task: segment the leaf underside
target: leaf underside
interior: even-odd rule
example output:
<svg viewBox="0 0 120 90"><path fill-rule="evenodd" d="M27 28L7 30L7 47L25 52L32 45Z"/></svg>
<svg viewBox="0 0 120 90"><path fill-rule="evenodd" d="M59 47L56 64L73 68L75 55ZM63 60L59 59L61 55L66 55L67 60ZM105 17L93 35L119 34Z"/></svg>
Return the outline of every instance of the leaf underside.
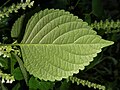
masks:
<svg viewBox="0 0 120 90"><path fill-rule="evenodd" d="M24 64L28 72L38 78L46 81L49 80L51 81L60 80L63 78L67 78L75 73L79 73L79 70L83 70L92 60L93 62L93 57L94 57L100 52L103 47L113 44L113 42L104 40L99 36L95 34L97 33L91 29L88 25L88 24L84 22L80 19L77 18L79 17L74 16L68 12L61 10L55 9L57 10L52 9L48 10L48 9L45 10L40 12L31 17L26 27L25 34L22 41L20 45L23 58Z"/></svg>

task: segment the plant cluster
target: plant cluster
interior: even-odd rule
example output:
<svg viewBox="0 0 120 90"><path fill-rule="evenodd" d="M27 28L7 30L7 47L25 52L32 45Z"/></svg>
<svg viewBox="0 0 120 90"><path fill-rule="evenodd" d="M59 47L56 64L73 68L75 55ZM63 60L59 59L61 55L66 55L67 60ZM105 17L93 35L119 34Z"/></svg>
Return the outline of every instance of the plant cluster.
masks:
<svg viewBox="0 0 120 90"><path fill-rule="evenodd" d="M15 12L16 14L21 7L24 11L28 5L29 9L30 8L33 6L34 1L26 0L26 2L23 2L16 4L13 3L10 7L3 7L2 11L1 9L0 12L0 21L2 18L9 17L9 14Z"/></svg>
<svg viewBox="0 0 120 90"><path fill-rule="evenodd" d="M22 1L17 4L13 3L8 7L5 6L7 2L5 2L4 7L5 8L1 9L3 6L1 6L0 18L1 21L0 26L1 31L0 38L1 36L0 42L1 40L0 47L0 90L7 90L7 88L11 90L17 90L21 89L30 90L73 90L73 89L77 90L82 89L80 90L88 89L92 90L96 89L103 90L118 90L119 87L117 83L120 79L116 77L120 76L118 72L120 64L118 63L119 57L115 55L119 53L119 42L118 44L120 28L120 23L119 19L115 20L110 20L106 19L108 13L104 12L104 6L100 0L92 0L92 2L87 0L81 0L83 1L77 0L76 1L70 0L66 1L59 0L55 0L49 1L49 5L44 1L35 1L27 0L24 2ZM7 28L7 31L5 27L9 27L9 21L11 24L10 16L9 18L10 12L14 16L13 12L18 13L20 8L27 11L25 12L16 20L12 19L15 21L12 24L11 30ZM117 44L116 54L112 54L113 49L115 49L113 43ZM61 8L67 10L55 9L46 9L46 7L51 8L52 5L55 8ZM112 70L115 64L116 65L114 73ZM107 81L105 77L109 77L111 78ZM74 12L77 10L82 10L79 12ZM111 60L111 62L104 61L106 60ZM89 11L90 5L93 5ZM28 10L27 6L32 9ZM44 9L40 11L40 7ZM99 21L95 19L103 19ZM86 9L83 7L87 5ZM79 17L75 16L76 13ZM6 32L9 30L11 32ZM35 2L35 5L32 4ZM58 3L55 5L53 4ZM108 64L108 66L105 65Z"/></svg>

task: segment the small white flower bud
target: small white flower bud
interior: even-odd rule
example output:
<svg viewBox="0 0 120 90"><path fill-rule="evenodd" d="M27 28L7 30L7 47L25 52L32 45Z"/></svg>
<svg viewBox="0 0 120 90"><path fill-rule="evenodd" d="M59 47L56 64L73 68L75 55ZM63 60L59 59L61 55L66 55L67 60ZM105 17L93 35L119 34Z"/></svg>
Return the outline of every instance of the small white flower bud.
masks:
<svg viewBox="0 0 120 90"><path fill-rule="evenodd" d="M2 83L5 83L5 81L2 77Z"/></svg>
<svg viewBox="0 0 120 90"><path fill-rule="evenodd" d="M8 79L6 83L10 83L10 81Z"/></svg>
<svg viewBox="0 0 120 90"><path fill-rule="evenodd" d="M4 58L7 57L5 54L3 56Z"/></svg>
<svg viewBox="0 0 120 90"><path fill-rule="evenodd" d="M9 83L12 83L13 81L14 80L10 80Z"/></svg>
<svg viewBox="0 0 120 90"><path fill-rule="evenodd" d="M9 58L8 54L7 57L8 58Z"/></svg>

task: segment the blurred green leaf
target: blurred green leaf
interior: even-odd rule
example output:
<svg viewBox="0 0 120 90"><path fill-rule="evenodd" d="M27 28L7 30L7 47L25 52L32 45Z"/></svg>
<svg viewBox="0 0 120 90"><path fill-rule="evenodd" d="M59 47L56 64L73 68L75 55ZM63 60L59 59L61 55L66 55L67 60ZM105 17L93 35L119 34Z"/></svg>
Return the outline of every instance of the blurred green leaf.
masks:
<svg viewBox="0 0 120 90"><path fill-rule="evenodd" d="M34 89L38 89L39 87L39 81L37 79L32 76L29 81L29 88L31 88L31 90Z"/></svg>
<svg viewBox="0 0 120 90"><path fill-rule="evenodd" d="M90 14L86 14L85 16L85 20L90 26L91 21L91 17Z"/></svg>
<svg viewBox="0 0 120 90"><path fill-rule="evenodd" d="M63 81L60 87L60 90L69 90L70 83L65 80L66 81Z"/></svg>
<svg viewBox="0 0 120 90"><path fill-rule="evenodd" d="M4 67L4 69L8 69L8 59L6 58L0 57L0 67Z"/></svg>
<svg viewBox="0 0 120 90"><path fill-rule="evenodd" d="M15 70L14 68L13 74L16 80L20 80L24 79L23 75L19 67L18 66Z"/></svg>
<svg viewBox="0 0 120 90"><path fill-rule="evenodd" d="M53 0L54 2L53 6L56 8L66 9L68 3L67 0Z"/></svg>
<svg viewBox="0 0 120 90"><path fill-rule="evenodd" d="M8 90L7 87L5 87L3 83L2 84L0 80L0 90Z"/></svg>
<svg viewBox="0 0 120 90"><path fill-rule="evenodd" d="M52 82L41 81L39 84L40 84L39 89L42 90L50 90L51 89L52 90L54 85L54 83Z"/></svg>
<svg viewBox="0 0 120 90"><path fill-rule="evenodd" d="M11 73L13 73L14 69L14 65L15 65L17 61L15 57L11 54L10 61L11 59Z"/></svg>
<svg viewBox="0 0 120 90"><path fill-rule="evenodd" d="M20 87L20 83L18 83L11 89L14 90L19 90Z"/></svg>
<svg viewBox="0 0 120 90"><path fill-rule="evenodd" d="M50 90L51 89L52 90L54 84L52 82L40 81L36 78L35 78L32 76L29 81L29 87L31 90L35 89L34 90L40 89L38 90Z"/></svg>
<svg viewBox="0 0 120 90"><path fill-rule="evenodd" d="M25 18L25 15L22 15L21 17L16 20L12 27L11 36L11 37L16 38L18 38L20 34L20 33L22 30L23 23Z"/></svg>
<svg viewBox="0 0 120 90"><path fill-rule="evenodd" d="M16 59L17 60L21 70L25 80L26 84L28 84L27 79L28 81L28 74L26 70L22 61L18 56L13 53L12 54Z"/></svg>
<svg viewBox="0 0 120 90"><path fill-rule="evenodd" d="M92 8L93 14L99 18L103 18L104 16L104 11L101 0L92 0Z"/></svg>

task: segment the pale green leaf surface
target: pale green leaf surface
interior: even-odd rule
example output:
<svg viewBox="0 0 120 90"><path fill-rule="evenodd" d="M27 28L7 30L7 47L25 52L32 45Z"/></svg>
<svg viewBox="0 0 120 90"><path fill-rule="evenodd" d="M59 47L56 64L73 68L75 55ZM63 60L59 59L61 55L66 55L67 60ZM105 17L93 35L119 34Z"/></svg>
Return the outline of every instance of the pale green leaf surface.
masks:
<svg viewBox="0 0 120 90"><path fill-rule="evenodd" d="M59 11L58 9L56 10L51 9L51 10L46 9L45 11L41 11L40 13L34 15L34 19L33 16L29 22L28 22L25 34L26 34L23 40L24 42L26 39L26 42L29 41L29 38L33 38L33 36L37 34L44 26L45 25L50 22L59 17L63 15L67 15L70 13L68 12L64 12L63 10ZM65 20L60 19L63 21ZM77 17L74 18L77 19ZM71 15L72 17L72 14Z"/></svg>
<svg viewBox="0 0 120 90"><path fill-rule="evenodd" d="M111 45L114 42L104 40L99 36L95 34L97 33L88 26L89 25L71 14L62 10L55 10L51 9L51 10L46 9L46 10L40 12L34 15L28 22L26 29L25 34L22 41L20 45L23 58L24 64L27 70L31 74L40 79L53 81L57 80L61 80L63 78L67 78L75 73L79 73L79 69L82 70L90 63L93 59L101 50L101 48Z"/></svg>

